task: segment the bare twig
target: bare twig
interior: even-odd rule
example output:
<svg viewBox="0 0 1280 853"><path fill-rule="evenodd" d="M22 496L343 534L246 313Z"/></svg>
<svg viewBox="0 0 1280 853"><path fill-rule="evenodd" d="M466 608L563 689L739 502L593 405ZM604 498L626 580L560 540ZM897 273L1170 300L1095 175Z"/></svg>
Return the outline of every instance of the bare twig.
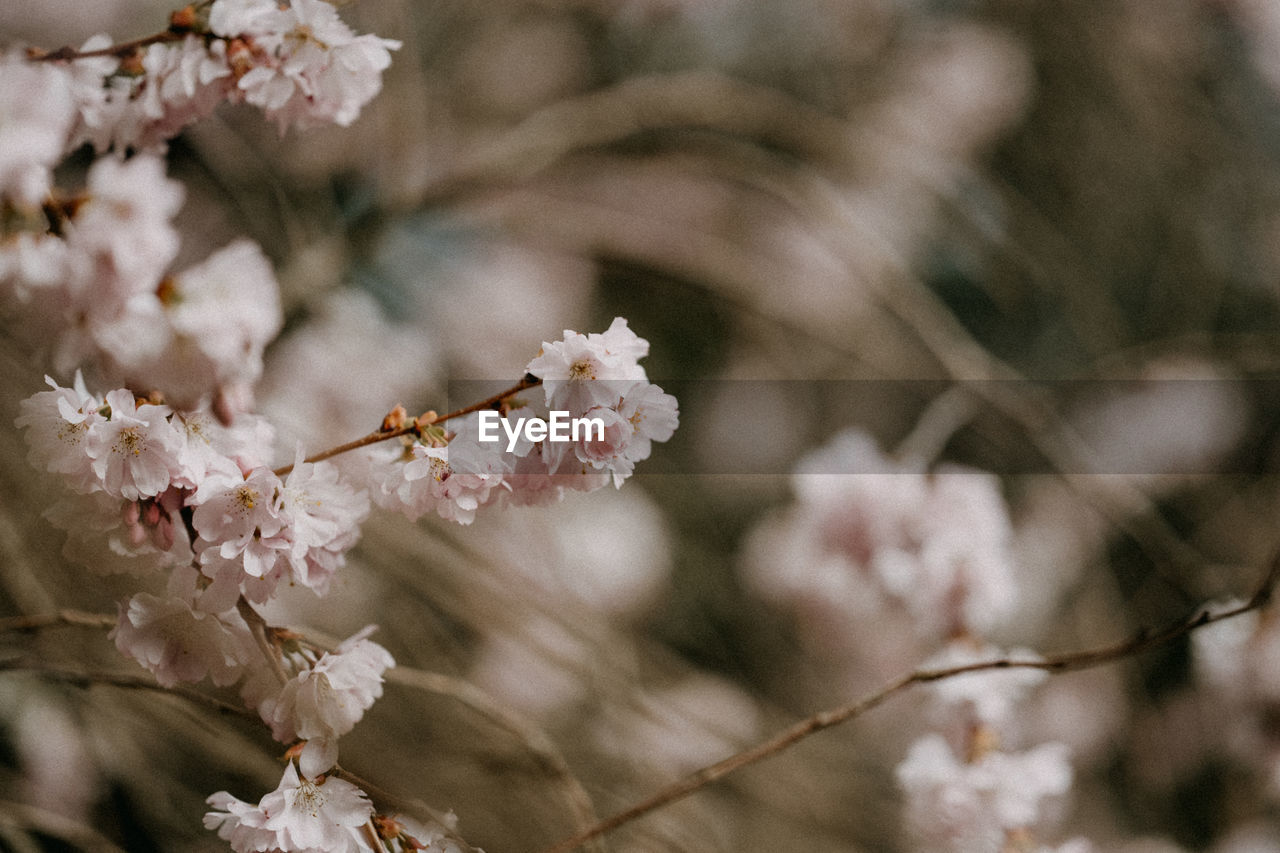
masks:
<svg viewBox="0 0 1280 853"><path fill-rule="evenodd" d="M444 422L473 412L490 409L518 393L541 384L542 380L531 375L526 375L520 382L502 392L484 400L442 415L411 420L402 426L393 429L377 430L365 436L307 457L304 462L311 463L325 460L344 453L404 435L418 432L427 426ZM283 477L292 471L294 466L290 464L274 470L276 476Z"/></svg>
<svg viewBox="0 0 1280 853"><path fill-rule="evenodd" d="M37 661L18 659L0 661L0 672L30 672L45 678L84 688L96 685L105 685L129 689L150 690L173 695L208 707L219 712L260 722L258 715L245 707L231 704L197 690L180 685L164 687L148 676L105 672L96 672L60 667Z"/></svg>
<svg viewBox="0 0 1280 853"><path fill-rule="evenodd" d="M1251 598L1245 604L1215 613L1202 609L1157 631L1142 630L1130 638L1111 645L1039 659L1006 658L939 669L919 669L899 677L876 691L850 704L815 714L797 723L766 741L696 772L586 830L546 849L543 853L567 853L590 841L663 807L688 796L742 768L778 754L811 735L858 717L917 684L940 681L970 673L1003 669L1038 669L1053 674L1087 669L1137 655L1166 644L1199 628L1262 608L1270 601L1280 573L1280 555L1276 556L1265 578Z"/></svg>
<svg viewBox="0 0 1280 853"><path fill-rule="evenodd" d="M247 624L260 652L280 684L284 685L289 681L289 677L284 671L279 653L273 646L267 636L267 626L264 620L243 595L237 600L237 610Z"/></svg>
<svg viewBox="0 0 1280 853"><path fill-rule="evenodd" d="M49 627L70 626L77 626L97 628L110 628L116 625L117 617L106 614L93 613L71 609L60 609L54 612L12 617L0 619L0 632L25 631L34 631Z"/></svg>
<svg viewBox="0 0 1280 853"><path fill-rule="evenodd" d="M575 776L551 740L536 726L503 708L483 691L466 681L443 674L406 667L396 667L385 674L388 681L446 696L454 699L517 738L536 760L540 768L555 784L569 808L577 828L583 833L598 820L589 795ZM591 843L588 849L602 853L605 849L602 844Z"/></svg>
<svg viewBox="0 0 1280 853"><path fill-rule="evenodd" d="M32 830L59 840L78 850L93 851L97 853L124 853L123 849L89 826L56 813L27 804L0 800L0 824L26 830Z"/></svg>

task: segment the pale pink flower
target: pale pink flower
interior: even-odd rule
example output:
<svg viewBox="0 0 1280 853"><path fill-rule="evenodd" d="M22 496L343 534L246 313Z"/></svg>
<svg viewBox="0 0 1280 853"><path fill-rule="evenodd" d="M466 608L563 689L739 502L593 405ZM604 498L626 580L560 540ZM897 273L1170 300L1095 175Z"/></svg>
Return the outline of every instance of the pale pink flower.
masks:
<svg viewBox="0 0 1280 853"><path fill-rule="evenodd" d="M139 503L97 491L90 494L68 494L44 512L44 516L52 525L66 532L67 538L62 550L64 558L97 574L145 574L190 564L193 554L183 525L170 523L166 535L159 535L164 522L160 514L173 511L157 504L156 497L144 500L150 508L144 515ZM159 499L169 504L173 492L170 488Z"/></svg>
<svg viewBox="0 0 1280 853"><path fill-rule="evenodd" d="M72 388L63 388L47 375L45 380L54 390L37 393L20 403L20 415L15 422L18 427L26 430L30 461L33 466L62 475L70 489L84 494L98 487L98 475L94 472L89 437L92 431L107 420L99 411L103 404L86 391L81 374L77 371Z"/></svg>
<svg viewBox="0 0 1280 853"><path fill-rule="evenodd" d="M183 444L183 435L168 421L171 411L168 407L144 403L139 406L130 390L118 389L106 394L106 403L110 410L109 419L95 426L89 437L88 452L93 461L93 469L106 493L131 500L158 495L168 487L173 477L182 470L179 459Z"/></svg>
<svg viewBox="0 0 1280 853"><path fill-rule="evenodd" d="M1032 827L1042 818L1046 801L1069 792L1073 776L1063 744L1050 743L1019 753L991 752L968 764L959 760L942 736L929 734L914 744L895 773L905 796L905 820L919 851L1001 850L1008 831Z"/></svg>
<svg viewBox="0 0 1280 853"><path fill-rule="evenodd" d="M290 761L276 790L264 796L256 807L223 792L214 793L207 801L214 809L204 816L204 827L218 831L219 837L229 842L236 853L260 853L265 850L283 853L358 853L367 850L359 829L373 815L373 808L363 791L342 779L331 777L315 779L300 778L294 764Z"/></svg>
<svg viewBox="0 0 1280 853"><path fill-rule="evenodd" d="M956 723L961 730L968 732L976 726L1000 730L1008 727L1018 706L1031 690L1048 678L1048 671L1030 667L1015 667L979 671L930 683L928 687L935 704L935 715L941 724ZM1003 659L1032 662L1043 660L1040 656L1022 648L1007 652L993 645L967 639L951 641L938 653L924 662L923 669L943 669Z"/></svg>
<svg viewBox="0 0 1280 853"><path fill-rule="evenodd" d="M580 430L578 442L545 442L544 452L550 465L558 469L567 461L566 457L573 456L580 462L594 469L608 472L617 488L632 472L635 464L625 454L634 434L634 429L629 420L611 408L596 407L587 411L582 417L598 421L603 428L593 426Z"/></svg>
<svg viewBox="0 0 1280 853"><path fill-rule="evenodd" d="M242 239L210 255L204 262L166 279L159 291L160 297L147 293L154 327L164 337L156 352L125 361L117 357L133 384L162 390L177 405L190 407L228 385L248 385L260 378L263 350L279 331L283 321L276 280L270 263L256 244Z"/></svg>
<svg viewBox="0 0 1280 853"><path fill-rule="evenodd" d="M653 441L664 442L670 439L678 425L678 402L674 396L664 393L659 386L646 382L638 383L625 393L618 407L618 413L630 423L634 432L625 450L626 458L634 464L649 458Z"/></svg>
<svg viewBox="0 0 1280 853"><path fill-rule="evenodd" d="M181 184L166 177L164 161L156 155L141 154L124 161L115 157L100 157L90 169L88 176L87 199L76 211L67 241L83 258L85 287L93 287L87 297L92 305L107 299L122 301L131 294L151 292L177 253L180 243L178 233L170 221L182 204L184 192ZM109 316L113 310L107 309L96 312Z"/></svg>
<svg viewBox="0 0 1280 853"><path fill-rule="evenodd" d="M287 558L290 546L287 515L282 510L282 482L269 468L258 468L242 478L213 476L202 483L189 503L195 506L192 520L199 537L197 544L202 564L209 564L217 557L227 560L239 557L246 575L262 579L276 567L277 561Z"/></svg>
<svg viewBox="0 0 1280 853"><path fill-rule="evenodd" d="M503 452L498 444L479 443L477 428L459 426L459 430L446 447L438 447L419 444L396 451L377 451L370 455L372 475L378 482L373 492L374 501L385 508L397 510L414 520L431 511L447 520L469 525L474 519L476 510L502 485L504 477L516 460Z"/></svg>
<svg viewBox="0 0 1280 853"><path fill-rule="evenodd" d="M262 109L267 117L276 120L282 132L291 124L304 127L320 123L334 123L345 126L353 122L364 105L381 90L381 72L390 66L390 50L398 49L401 43L368 35L355 35L339 17L333 6L320 0L295 0L289 7L270 14L262 4L238 2L217 12L216 27L230 35L235 29L254 44L257 64L239 78L237 86L246 101Z"/></svg>
<svg viewBox="0 0 1280 853"><path fill-rule="evenodd" d="M366 638L374 628L370 626L342 643L334 652L323 654L316 663L293 677L277 693L261 698L258 712L271 727L275 738L286 743L298 738L335 743L337 738L349 732L382 693L383 672L394 665L394 658L382 647ZM327 770L331 763L317 770ZM330 756L337 753L325 749Z"/></svg>
<svg viewBox="0 0 1280 853"><path fill-rule="evenodd" d="M361 524L369 513L369 501L366 492L355 490L339 479L337 467L325 462L305 464L300 446L294 466L285 482L282 497L282 509L290 518L289 534L290 540L289 557L295 581L325 596L333 573L345 563L344 553L359 540Z"/></svg>
<svg viewBox="0 0 1280 853"><path fill-rule="evenodd" d="M0 197L30 208L38 208L49 194L51 169L62 159L76 114L69 78L64 68L28 62L19 52L11 52L0 58L0 160Z"/></svg>
<svg viewBox="0 0 1280 853"><path fill-rule="evenodd" d="M648 351L648 342L636 337L626 326L626 320L617 317L607 333L584 335L566 329L562 341L543 343L542 352L526 366L527 372L543 380L546 405L551 410L566 411L576 417L595 407L616 407L627 389L636 381L647 379L636 359Z"/></svg>
<svg viewBox="0 0 1280 853"><path fill-rule="evenodd" d="M199 607L196 595L195 570L175 571L168 598L161 598L144 593L137 594L120 607L118 623L110 635L121 652L136 661L153 674L161 685L168 687L181 682L198 682L206 676L217 686L226 686L237 682L247 665L256 659L257 651L247 626L234 610L218 613L206 612Z"/></svg>
<svg viewBox="0 0 1280 853"><path fill-rule="evenodd" d="M5 239L0 246L0 301L15 306L25 306L34 299L60 298L68 276L69 250L65 240L55 235L22 231Z"/></svg>

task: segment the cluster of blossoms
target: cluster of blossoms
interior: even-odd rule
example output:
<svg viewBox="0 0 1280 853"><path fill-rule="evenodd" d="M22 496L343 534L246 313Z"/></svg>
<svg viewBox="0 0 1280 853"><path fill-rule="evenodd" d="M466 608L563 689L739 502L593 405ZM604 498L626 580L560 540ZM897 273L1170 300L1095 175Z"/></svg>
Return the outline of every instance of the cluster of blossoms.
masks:
<svg viewBox="0 0 1280 853"><path fill-rule="evenodd" d="M397 510L414 519L430 513L465 524L472 521L478 508L487 505L534 505L559 501L566 490L591 491L612 482L618 487L651 452L653 441L668 441L678 424L677 400L649 381L638 360L648 354L649 344L629 329L624 318L616 318L605 333L580 334L567 329L561 342L544 342L541 354L526 365L527 375L541 383L540 401L517 400L501 408L506 424L559 412L572 419L599 419L600 431L582 430L574 440L558 441L549 435L539 440L483 441L479 414L468 415L452 425L454 431L429 430L403 447L375 450L370 458L374 482L372 497L380 506Z"/></svg>
<svg viewBox="0 0 1280 853"><path fill-rule="evenodd" d="M285 6L270 0L215 0L187 7L173 15L167 32L124 50L115 50L108 35L94 35L76 51L61 51L41 57L46 61L34 66L15 53L3 61L5 73L19 75L36 87L11 88L0 100L0 117L21 122L13 131L37 130L46 144L24 157L35 160L20 171L25 200L39 203L40 166L47 168L54 154L90 141L97 150L146 150L160 146L187 125L212 113L221 102L246 102L260 108L282 129L327 124L350 125L381 88L381 74L390 64L390 52L401 44L372 35L357 35L342 21L333 5L322 0L296 0ZM0 176L7 174L25 154L9 149ZM0 182L0 192L7 192L12 185Z"/></svg>
<svg viewBox="0 0 1280 853"><path fill-rule="evenodd" d="M282 321L277 284L271 266L258 246L240 239L194 266L172 275L165 272L179 251L179 235L170 221L182 202L182 185L165 177L162 158L141 154L126 161L110 157L99 159L89 171L85 192L73 200L46 205L46 212L56 220L57 229L20 230L0 244L0 307L34 346L51 346L54 368L63 373L85 364L110 382L143 388L161 388L170 401L190 406L214 389L220 400L241 408L261 372L264 347L279 331Z"/></svg>
<svg viewBox="0 0 1280 853"><path fill-rule="evenodd" d="M48 348L55 369L64 374L88 365L104 383L163 389L168 400L190 407L212 388L227 406L248 408L248 390L261 373L262 348L280 331L277 281L259 247L240 240L181 273L167 273L179 250L179 237L171 222L183 200L182 186L166 178L160 152L168 139L224 101L244 101L262 108L282 128L327 123L350 124L381 87L381 75L398 43L370 35L355 35L324 0L297 0L283 7L272 0L215 0L176 12L166 33L115 49L107 35L94 36L78 51L59 51L34 61L15 50L0 56L0 236L0 309L33 347ZM51 173L67 154L87 142L119 156L102 158L90 168L84 190L71 196L54 190Z"/></svg>
<svg viewBox="0 0 1280 853"><path fill-rule="evenodd" d="M928 474L920 464L887 458L868 434L850 429L801 461L792 482L798 500L786 513L760 529L751 544L750 580L763 595L800 613L814 629L807 639L815 645L835 643L837 655L874 645L846 632L875 618L879 634L892 619L895 629L912 640L913 649L895 667L912 664L917 650L931 651L941 640L968 633L984 636L1012 614L1017 604L1017 586L1010 547L1012 530L997 478L975 470L945 465Z"/></svg>
<svg viewBox="0 0 1280 853"><path fill-rule="evenodd" d="M338 759L338 738L350 731L381 693L382 674L395 663L385 649L367 639L369 628L327 653L291 633L265 627L251 605L269 601L282 582L325 594L370 509L368 497L330 462L306 462L299 450L288 471L269 468L273 432L267 422L246 413L224 426L208 407L182 411L121 387L97 397L78 374L70 388L49 379L50 389L23 401L17 424L26 431L32 464L60 476L69 493L46 515L69 532L65 555L97 571L128 572L165 579L163 595L140 591L121 604L112 637L120 651L148 669L164 687L207 679L219 687L240 683L240 693L282 743L294 744L294 756L279 787L255 807L219 792L206 822L239 851L274 849L288 851L365 849L373 809L353 785L327 775ZM462 522L501 494L518 503L552 499L565 491L616 483L676 427L675 400L647 382L636 361L648 348L619 318L605 335L581 336L598 359L612 359L629 377L621 393L609 392L610 411L625 413L626 434L605 453L582 441L539 475L544 482L522 491L516 467L523 458L551 458L556 451L528 446L505 462L499 449L479 463L478 443L429 425L409 444L368 469L369 486L390 504L389 482L399 483L400 508L418 516L427 509ZM550 405L571 397L588 399L592 412L607 381L584 373L561 385L549 383L543 392Z"/></svg>
<svg viewBox="0 0 1280 853"><path fill-rule="evenodd" d="M181 272L170 272L181 242L172 221L184 199L183 187L164 175L165 141L224 101L247 101L285 128L323 123L350 124L378 90L396 42L351 32L331 4L317 0L211 0L174 13L168 31L115 48L103 35L74 50L28 56L10 50L0 60L0 312L55 373L76 378L24 400L16 424L25 431L32 464L60 476L66 493L45 516L68 533L63 555L95 572L137 574L139 589L120 604L112 638L121 652L151 672L162 687L207 680L219 687L238 685L242 698L290 751L280 786L253 805L220 791L205 822L240 853L434 849L463 850L446 832L377 814L366 795L337 770L338 743L381 695L383 674L395 661L363 631L329 651L266 623L256 610L287 584L325 596L375 499L415 518L429 512L467 523L482 504L536 504L625 479L677 425L676 400L648 382L638 361L649 349L619 318L605 334L567 334L527 366L526 389L544 385L537 405L500 398L502 414L556 408L606 420L602 435L570 445L528 442L508 453L479 442L473 419L457 419L452 432L421 418L404 444L382 443L354 473L326 461L307 462L299 448L291 466L272 469L274 430L250 411L265 349L283 326L279 290L270 263L257 245L240 239ZM53 187L53 171L69 152L86 142L104 154L88 168L84 189L71 195ZM400 434L384 428L376 441Z"/></svg>
<svg viewBox="0 0 1280 853"><path fill-rule="evenodd" d="M802 461L793 480L797 505L761 526L750 546L748 572L757 591L796 613L802 640L814 651L851 670L853 679L871 672L883 677L913 667L921 654L931 654L925 669L944 669L1009 657L982 639L1013 616L1019 599L1011 549L1012 526L995 476L951 466L927 473L922 465L888 458L865 432L848 431ZM962 675L932 684L931 732L914 742L895 772L904 795L904 825L919 850L940 851L1048 849L1037 843L1056 803L1070 790L1073 775L1064 744L1047 743L1017 752L1005 747L1019 736L1015 711L1023 696L1046 676L1042 670L1023 668ZM1058 849L1077 853L1090 847L1077 839ZM1016 652L1012 659L1035 660L1028 652Z"/></svg>

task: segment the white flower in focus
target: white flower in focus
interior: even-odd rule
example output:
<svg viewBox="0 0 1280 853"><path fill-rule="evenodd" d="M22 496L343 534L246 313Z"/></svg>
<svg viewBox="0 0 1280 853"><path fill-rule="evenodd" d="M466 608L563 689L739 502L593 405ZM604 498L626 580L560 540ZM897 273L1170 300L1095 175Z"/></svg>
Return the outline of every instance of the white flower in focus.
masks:
<svg viewBox="0 0 1280 853"><path fill-rule="evenodd" d="M322 123L350 124L358 117L360 109L381 90L381 72L390 66L390 50L398 49L401 43L371 35L355 35L339 17L335 8L322 0L295 0L289 7L270 14L263 4L238 2L219 10L224 0L214 4L211 26L218 32L240 36L256 48L250 55L256 64L240 76L237 85L245 101L262 109L268 118L276 120L282 132L291 124L304 127Z"/></svg>
<svg viewBox="0 0 1280 853"><path fill-rule="evenodd" d="M216 686L226 686L236 682L247 665L256 660L257 651L245 622L233 610L220 613L204 612L196 603L195 571L188 566L175 572L168 597L160 598L144 593L136 594L120 607L117 625L110 635L119 650L151 672L162 686L169 687L181 682L198 682L207 675Z"/></svg>
<svg viewBox="0 0 1280 853"><path fill-rule="evenodd" d="M600 347L611 357L619 357L633 362L648 356L650 347L648 341L637 336L629 327L625 318L615 317L607 331L603 333L589 333L587 337L589 342Z"/></svg>
<svg viewBox="0 0 1280 853"><path fill-rule="evenodd" d="M584 335L566 329L562 342L543 342L542 353L526 366L527 372L543 380L546 404L549 409L569 412L572 417L579 417L592 408L601 407L614 408L635 381L646 380L644 369L638 365L637 358L648 351L648 344L626 328L626 320L617 317L607 333Z"/></svg>
<svg viewBox="0 0 1280 853"><path fill-rule="evenodd" d="M460 427L457 433L444 448L416 443L406 450L402 448L392 457L385 451L370 454L374 477L380 481L373 493L374 499L380 506L402 512L413 521L432 511L446 520L468 525L474 520L476 510L490 499L492 493L502 486L504 474L516 460L506 460L499 444L481 444L476 438L478 431L474 426Z"/></svg>
<svg viewBox="0 0 1280 853"><path fill-rule="evenodd" d="M50 64L29 62L18 52L10 52L0 60L0 140L0 197L30 208L38 208L49 194L51 170L62 158L75 117L75 106L71 93L70 81L64 69Z"/></svg>
<svg viewBox="0 0 1280 853"><path fill-rule="evenodd" d="M35 467L63 475L70 489L84 494L99 487L89 450L89 437L94 428L106 421L105 417L99 413L102 403L86 391L81 374L77 371L72 388L63 388L47 375L45 380L54 390L37 393L20 403L20 415L14 423L26 431L30 462Z"/></svg>
<svg viewBox="0 0 1280 853"><path fill-rule="evenodd" d="M283 853L359 853L368 849L361 836L361 827L373 815L373 808L363 791L350 783L334 777L321 778L317 781L300 777L294 764L290 761L276 790L264 796L256 807L244 802L224 791L212 795L207 801L215 810L204 814L204 827L217 831L219 837L229 842L236 853L260 853L265 850Z"/></svg>
<svg viewBox="0 0 1280 853"><path fill-rule="evenodd" d="M382 693L383 672L394 665L394 658L382 647L366 638L374 629L370 626L342 643L334 652L324 654L311 668L299 672L274 695L267 695L260 700L258 710L264 721L271 725L274 738L285 743L299 738L309 741L318 740L331 744L351 730ZM321 772L333 764L331 759L327 765L317 768Z"/></svg>
<svg viewBox="0 0 1280 853"><path fill-rule="evenodd" d="M670 439L679 425L678 402L674 396L664 393L659 386L646 382L639 383L625 393L618 407L618 413L632 425L634 434L625 451L626 458L633 463L642 462L650 456L652 441L664 442Z"/></svg>
<svg viewBox="0 0 1280 853"><path fill-rule="evenodd" d="M243 478L213 476L202 483L189 503L195 506L192 522L199 536L197 546L202 564L211 564L217 556L224 560L241 559L245 573L252 577L262 578L276 568L277 561L286 557L290 547L287 518L282 509L282 482L269 468L257 468Z"/></svg>
<svg viewBox="0 0 1280 853"><path fill-rule="evenodd" d="M88 452L93 461L93 469L105 492L131 500L158 495L168 487L172 479L181 470L179 458L182 451L183 436L168 420L171 411L168 407L144 403L139 406L130 390L118 389L106 394L106 403L110 410L109 420L94 427L88 442Z"/></svg>
<svg viewBox="0 0 1280 853"><path fill-rule="evenodd" d="M559 469L567 456L573 456L580 462L595 469L609 472L616 487L621 487L622 482L634 471L634 463L626 454L634 433L634 426L613 408L597 408L587 410L583 417L598 420L603 426L602 431L593 426L581 430L578 442L546 442L544 450L549 465Z"/></svg>

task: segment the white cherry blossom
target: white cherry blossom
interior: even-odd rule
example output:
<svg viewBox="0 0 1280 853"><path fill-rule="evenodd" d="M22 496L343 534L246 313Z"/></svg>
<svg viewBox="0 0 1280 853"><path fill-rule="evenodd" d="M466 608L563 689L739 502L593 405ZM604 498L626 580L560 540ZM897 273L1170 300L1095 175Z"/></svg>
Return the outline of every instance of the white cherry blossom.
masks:
<svg viewBox="0 0 1280 853"><path fill-rule="evenodd" d="M217 557L227 560L239 557L245 572L251 577L262 578L272 571L280 560L286 559L290 548L287 517L282 508L282 482L269 468L258 468L243 477L210 477L200 486L191 502L195 506L192 521L199 537L197 544L202 564L210 563Z"/></svg>
<svg viewBox="0 0 1280 853"><path fill-rule="evenodd" d="M328 770L336 756L336 739L351 730L382 692L383 672L394 665L394 658L382 647L366 638L374 628L370 626L342 643L334 652L324 654L310 667L301 671L275 692L262 697L258 708L260 715L271 726L274 738L286 743L299 738L309 741L320 741L322 745L314 760L318 761L317 772Z"/></svg>
<svg viewBox="0 0 1280 853"><path fill-rule="evenodd" d="M168 597L161 598L145 593L136 594L120 607L118 623L110 635L121 652L136 661L153 674L163 687L183 682L197 682L208 676L216 686L227 686L238 681L245 667L257 658L257 650L243 620L233 611L212 614L199 608L196 596L195 571L188 567L174 572Z"/></svg>
<svg viewBox="0 0 1280 853"><path fill-rule="evenodd" d="M139 405L129 390L119 389L106 394L106 404L111 416L92 430L88 443L88 452L93 461L93 469L105 492L131 500L156 496L166 489L181 469L179 459L183 444L182 434L167 420L172 411L166 406L143 403Z"/></svg>
<svg viewBox="0 0 1280 853"><path fill-rule="evenodd" d="M64 69L55 66L27 62L20 52L12 51L0 58L0 72L4 77L4 85L0 87L0 197L37 209L49 194L51 170L62 158L76 114L69 79Z"/></svg>
<svg viewBox="0 0 1280 853"><path fill-rule="evenodd" d="M283 853L356 853L367 850L359 829L373 815L373 809L363 791L342 779L331 777L314 780L300 777L294 764L290 761L277 789L265 795L257 806L241 801L224 791L211 796L207 802L216 810L206 813L203 824L229 843L236 853L260 853L268 850Z"/></svg>
<svg viewBox="0 0 1280 853"><path fill-rule="evenodd" d="M107 419L99 411L103 403L86 391L81 374L77 371L72 387L65 388L46 375L46 382L54 390L39 392L21 402L20 415L15 422L18 427L25 429L30 461L33 466L62 475L68 487L77 492L85 493L98 488L98 479L89 450L89 435Z"/></svg>

